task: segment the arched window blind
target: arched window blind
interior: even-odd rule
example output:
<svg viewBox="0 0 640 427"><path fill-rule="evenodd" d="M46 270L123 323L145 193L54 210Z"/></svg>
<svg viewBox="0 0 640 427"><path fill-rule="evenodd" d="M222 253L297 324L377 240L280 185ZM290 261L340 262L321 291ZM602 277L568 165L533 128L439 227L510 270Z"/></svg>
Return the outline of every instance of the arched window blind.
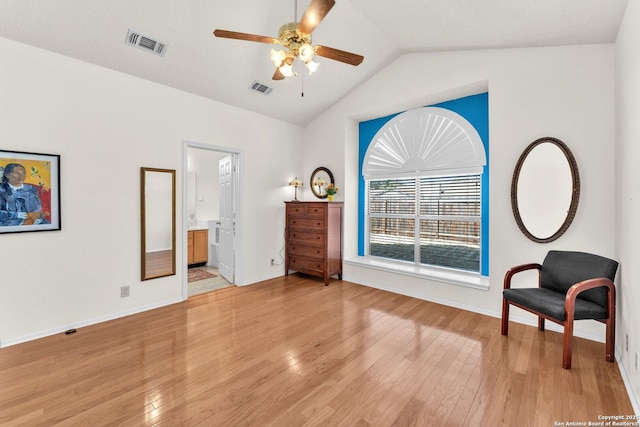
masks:
<svg viewBox="0 0 640 427"><path fill-rule="evenodd" d="M365 155L362 172L365 179L395 177L419 173L423 175L440 175L464 173L481 173L486 161L484 146L478 133L468 121L455 112L440 107L423 107L402 113L390 120L374 137Z"/></svg>

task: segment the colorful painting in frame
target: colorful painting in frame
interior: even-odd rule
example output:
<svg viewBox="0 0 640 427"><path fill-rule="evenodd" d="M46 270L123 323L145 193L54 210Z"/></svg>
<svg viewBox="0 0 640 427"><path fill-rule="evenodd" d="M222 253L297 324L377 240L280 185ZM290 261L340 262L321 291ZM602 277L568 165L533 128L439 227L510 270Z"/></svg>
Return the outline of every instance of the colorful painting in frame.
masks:
<svg viewBox="0 0 640 427"><path fill-rule="evenodd" d="M60 155L23 152L0 150L0 233L10 233L40 231L61 230L60 210Z"/></svg>

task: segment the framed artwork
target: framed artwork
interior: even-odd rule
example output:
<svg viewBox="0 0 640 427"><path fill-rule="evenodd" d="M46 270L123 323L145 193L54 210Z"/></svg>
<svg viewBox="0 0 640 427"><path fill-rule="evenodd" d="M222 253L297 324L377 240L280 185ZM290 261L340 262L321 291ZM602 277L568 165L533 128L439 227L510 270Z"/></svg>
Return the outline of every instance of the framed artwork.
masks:
<svg viewBox="0 0 640 427"><path fill-rule="evenodd" d="M57 230L61 230L60 207L60 155L10 151L0 150L0 233L10 233Z"/></svg>

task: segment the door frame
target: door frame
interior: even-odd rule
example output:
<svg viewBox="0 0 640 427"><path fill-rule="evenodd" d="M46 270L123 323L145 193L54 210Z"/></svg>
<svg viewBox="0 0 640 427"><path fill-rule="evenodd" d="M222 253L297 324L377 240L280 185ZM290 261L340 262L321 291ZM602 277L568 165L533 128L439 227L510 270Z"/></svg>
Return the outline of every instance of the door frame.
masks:
<svg viewBox="0 0 640 427"><path fill-rule="evenodd" d="M242 274L243 268L242 246L243 218L241 211L241 199L243 184L243 151L235 148L206 144L187 140L183 140L182 202L182 218L183 254L182 259L183 273L182 284L183 282L182 296L183 300L188 299L188 263L187 259L188 255L187 251L188 239L188 206L187 195L188 173L188 152L190 148L206 150L229 154L236 159L231 163L235 165L236 169L232 175L233 185L233 200L235 216L235 232L233 237L234 247L234 284L241 286L244 282L244 278ZM216 163L215 167L217 171L218 166Z"/></svg>

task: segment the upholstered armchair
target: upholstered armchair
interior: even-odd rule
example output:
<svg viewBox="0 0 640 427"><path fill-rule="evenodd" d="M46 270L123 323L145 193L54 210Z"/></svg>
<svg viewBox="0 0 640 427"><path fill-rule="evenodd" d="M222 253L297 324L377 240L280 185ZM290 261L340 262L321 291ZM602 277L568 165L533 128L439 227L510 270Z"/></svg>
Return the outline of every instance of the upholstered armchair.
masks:
<svg viewBox="0 0 640 427"><path fill-rule="evenodd" d="M616 295L613 281L618 267L618 262L600 256L581 252L561 251L549 251L542 264L533 263L516 266L508 270L504 279L501 335L508 335L509 306L512 305L538 315L538 330L544 331L546 319L564 326L563 351L563 368L570 369L571 365L573 328L574 320L593 319L606 324L606 361L614 362ZM538 270L538 288L511 288L511 281L514 274L533 269Z"/></svg>

